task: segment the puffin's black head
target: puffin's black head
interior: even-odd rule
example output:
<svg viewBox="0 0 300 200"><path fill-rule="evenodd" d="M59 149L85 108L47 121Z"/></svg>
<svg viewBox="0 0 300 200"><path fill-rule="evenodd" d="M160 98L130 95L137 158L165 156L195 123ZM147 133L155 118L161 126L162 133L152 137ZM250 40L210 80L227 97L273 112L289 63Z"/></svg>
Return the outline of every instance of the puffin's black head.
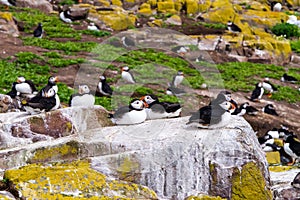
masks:
<svg viewBox="0 0 300 200"><path fill-rule="evenodd" d="M158 97L152 94L148 94L150 95L146 95L141 98L141 100L143 100L146 104L150 106L151 105L154 103L155 103L159 102Z"/></svg>
<svg viewBox="0 0 300 200"><path fill-rule="evenodd" d="M142 110L144 107L144 102L141 100L137 99L133 99L133 101L132 99L129 105L129 108L133 110Z"/></svg>
<svg viewBox="0 0 300 200"><path fill-rule="evenodd" d="M37 24L39 25L37 26L42 27L42 23L41 22Z"/></svg>
<svg viewBox="0 0 300 200"><path fill-rule="evenodd" d="M105 82L106 81L106 77L102 75L101 77L100 75L100 80L101 82Z"/></svg>
<svg viewBox="0 0 300 200"><path fill-rule="evenodd" d="M58 81L58 77L56 77L50 76L48 80L48 84L53 85L55 85Z"/></svg>

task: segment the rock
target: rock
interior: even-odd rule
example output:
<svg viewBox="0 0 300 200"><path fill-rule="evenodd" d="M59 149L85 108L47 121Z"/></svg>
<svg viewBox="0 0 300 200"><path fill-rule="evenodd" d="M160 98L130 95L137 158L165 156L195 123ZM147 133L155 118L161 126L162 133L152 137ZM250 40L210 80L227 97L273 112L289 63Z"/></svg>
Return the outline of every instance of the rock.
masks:
<svg viewBox="0 0 300 200"><path fill-rule="evenodd" d="M268 163L271 164L279 164L281 163L280 156L279 152L266 152L266 158Z"/></svg>
<svg viewBox="0 0 300 200"><path fill-rule="evenodd" d="M299 170L297 167L291 168L293 167L287 167L273 166L275 167L270 167L270 176L272 184L271 191L272 189L274 199L277 200L283 200L298 199L300 195L300 191L298 188L294 188L291 184L297 174L298 174Z"/></svg>
<svg viewBox="0 0 300 200"><path fill-rule="evenodd" d="M230 198L240 195L246 197L250 195L256 196L262 199L269 199L269 174L265 157L258 142L255 134L249 124L241 117L233 117L232 123L225 127L217 130L203 130L185 126L188 117L172 119L147 121L139 125L107 127L92 129L83 129L78 134L60 138L51 142L43 141L20 147L0 151L0 168L4 170L33 163L57 162L86 159L90 161L92 168L105 175L109 178L137 183L148 187L155 191L160 198L169 199L180 199L201 193L224 198ZM14 174L20 174L20 170Z"/></svg>
<svg viewBox="0 0 300 200"><path fill-rule="evenodd" d="M148 16L152 14L151 5L148 3L143 3L140 7L138 13Z"/></svg>
<svg viewBox="0 0 300 200"><path fill-rule="evenodd" d="M10 188L18 198L31 199L53 199L78 198L91 199L89 198L114 199L126 198L135 199L157 199L155 192L146 187L133 183L117 180L112 180L90 168L89 163L85 162L75 162L71 163L42 165L40 164L34 164L22 167L18 169L8 170L4 173L4 178L9 180Z"/></svg>
<svg viewBox="0 0 300 200"><path fill-rule="evenodd" d="M172 15L172 16L165 20L165 23L170 25L174 25L181 26L182 25L182 21L180 16L176 15Z"/></svg>
<svg viewBox="0 0 300 200"><path fill-rule="evenodd" d="M10 192L6 191L0 191L0 199L9 200L15 200L15 198Z"/></svg>
<svg viewBox="0 0 300 200"><path fill-rule="evenodd" d="M111 123L107 117L107 111L103 107L99 106L95 106L94 108L74 107L61 109L32 116L28 115L24 112L9 113L0 115L0 121L2 122L0 132L1 143L0 144L0 149L6 148L10 148L25 144L34 143L39 141L58 138L67 136L89 129L94 128L98 128L104 126L111 125Z"/></svg>
<svg viewBox="0 0 300 200"><path fill-rule="evenodd" d="M198 7L199 1L197 0L186 0L186 4L187 12L186 10L187 14L194 14L198 12Z"/></svg>
<svg viewBox="0 0 300 200"><path fill-rule="evenodd" d="M222 198L218 196L217 197L213 196L209 196L204 194L199 194L196 196L191 196L185 199L188 200L227 200L224 198Z"/></svg>
<svg viewBox="0 0 300 200"><path fill-rule="evenodd" d="M136 16L131 14L123 9L119 7L115 6L110 6L112 7L108 10L100 10L98 11L91 8L89 12L88 19L96 23L97 24L103 24L103 23L108 27L114 30L120 31L121 30L125 30L129 28L130 27L135 27L136 20Z"/></svg>
<svg viewBox="0 0 300 200"><path fill-rule="evenodd" d="M3 33L11 35L14 37L18 37L20 34L18 30L18 28L15 23L13 19L13 17L11 13L9 12L0 12L0 33Z"/></svg>
<svg viewBox="0 0 300 200"><path fill-rule="evenodd" d="M45 0L18 0L16 1L16 5L17 7L34 8L46 13L51 13L53 10L52 4L49 1Z"/></svg>
<svg viewBox="0 0 300 200"><path fill-rule="evenodd" d="M157 12L164 13L172 13L174 14L178 12L175 9L175 5L173 1L165 1L163 2L157 2Z"/></svg>

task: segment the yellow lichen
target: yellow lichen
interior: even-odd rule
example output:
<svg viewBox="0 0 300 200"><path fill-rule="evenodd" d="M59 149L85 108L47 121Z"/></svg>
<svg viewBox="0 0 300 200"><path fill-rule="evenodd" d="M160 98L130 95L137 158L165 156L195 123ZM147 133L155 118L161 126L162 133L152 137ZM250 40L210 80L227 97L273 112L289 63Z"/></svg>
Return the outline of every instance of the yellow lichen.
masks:
<svg viewBox="0 0 300 200"><path fill-rule="evenodd" d="M7 21L12 21L13 19L12 13L8 12L0 12L0 17L1 19L5 19Z"/></svg>
<svg viewBox="0 0 300 200"><path fill-rule="evenodd" d="M231 199L234 200L238 200L242 199L247 200L255 200L259 199L270 200L272 199L272 194L268 188L266 188L266 182L260 170L256 165L255 163L251 162L246 164L242 167L241 172L239 169L235 169L233 173L232 184L232 194Z"/></svg>
<svg viewBox="0 0 300 200"><path fill-rule="evenodd" d="M131 181L133 181L134 177L132 175L137 171L139 171L139 163L133 160L128 157L124 157L126 158L123 158L120 165L117 170L119 173L122 180Z"/></svg>
<svg viewBox="0 0 300 200"><path fill-rule="evenodd" d="M5 171L4 178L8 179L17 191L22 194L22 197L26 199L102 199L156 199L157 197L153 191L143 186L118 180L111 181L106 179L106 176L90 168L89 162L84 161L78 161L70 163L34 164L15 169Z"/></svg>
<svg viewBox="0 0 300 200"><path fill-rule="evenodd" d="M199 11L198 2L199 1L193 0L186 0L187 15L188 14L194 14L198 12Z"/></svg>
<svg viewBox="0 0 300 200"><path fill-rule="evenodd" d="M121 0L111 0L112 4L113 5L120 6L121 8L122 4Z"/></svg>
<svg viewBox="0 0 300 200"><path fill-rule="evenodd" d="M215 196L201 195L197 196L191 196L185 199L188 200L227 200L224 198L222 198L218 196L217 197Z"/></svg>
<svg viewBox="0 0 300 200"><path fill-rule="evenodd" d="M55 160L61 159L68 158L68 157L75 158L78 156L79 150L78 142L72 141L65 144L57 146L37 149L34 153L34 155L32 159L31 157L31 162L41 162Z"/></svg>
<svg viewBox="0 0 300 200"><path fill-rule="evenodd" d="M175 10L175 6L174 2L158 2L157 5L157 11L163 13L176 13L177 11Z"/></svg>
<svg viewBox="0 0 300 200"><path fill-rule="evenodd" d="M279 152L275 151L277 152L266 152L266 158L268 163L271 164L277 164L281 163L280 159L280 155Z"/></svg>
<svg viewBox="0 0 300 200"><path fill-rule="evenodd" d="M298 167L296 166L270 166L269 169L270 171L275 172L280 172L287 171L293 169L298 169Z"/></svg>

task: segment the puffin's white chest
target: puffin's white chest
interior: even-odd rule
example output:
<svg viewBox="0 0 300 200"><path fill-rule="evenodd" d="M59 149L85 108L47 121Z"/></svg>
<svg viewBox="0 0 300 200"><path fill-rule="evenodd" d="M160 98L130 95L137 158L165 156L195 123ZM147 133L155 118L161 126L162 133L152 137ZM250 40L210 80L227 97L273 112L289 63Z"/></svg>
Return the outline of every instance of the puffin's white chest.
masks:
<svg viewBox="0 0 300 200"><path fill-rule="evenodd" d="M16 87L15 85L17 92L20 92L22 94L31 94L32 92L32 90L29 84L25 83L18 83L20 84L16 84Z"/></svg>
<svg viewBox="0 0 300 200"><path fill-rule="evenodd" d="M143 108L143 110L137 111L138 110L133 110L129 112L124 113L120 118L116 118L114 119L116 124L121 125L125 125L136 124L141 123L145 121L147 116L146 112Z"/></svg>
<svg viewBox="0 0 300 200"><path fill-rule="evenodd" d="M123 71L121 75L123 79L127 82L131 83L135 83L135 82L132 76L129 72Z"/></svg>
<svg viewBox="0 0 300 200"><path fill-rule="evenodd" d="M72 106L84 106L89 107L94 105L95 101L95 99L93 95L91 94L85 94L81 96L76 96L72 98L71 105Z"/></svg>

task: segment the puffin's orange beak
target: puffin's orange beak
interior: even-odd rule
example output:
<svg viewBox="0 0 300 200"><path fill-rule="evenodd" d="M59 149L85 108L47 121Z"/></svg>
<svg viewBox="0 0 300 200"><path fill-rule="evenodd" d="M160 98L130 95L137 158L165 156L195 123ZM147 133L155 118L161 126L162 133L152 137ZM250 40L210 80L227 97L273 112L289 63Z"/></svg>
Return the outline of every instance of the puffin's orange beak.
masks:
<svg viewBox="0 0 300 200"><path fill-rule="evenodd" d="M268 97L271 98L272 97L272 93L267 94Z"/></svg>
<svg viewBox="0 0 300 200"><path fill-rule="evenodd" d="M236 107L233 103L229 103L231 104L230 109L231 110L232 110L236 109Z"/></svg>
<svg viewBox="0 0 300 200"><path fill-rule="evenodd" d="M145 98L145 96L143 96L139 99L143 101Z"/></svg>
<svg viewBox="0 0 300 200"><path fill-rule="evenodd" d="M19 79L17 79L17 83L21 83L21 80Z"/></svg>
<svg viewBox="0 0 300 200"><path fill-rule="evenodd" d="M147 108L150 106L145 102L142 103L144 103L144 107Z"/></svg>
<svg viewBox="0 0 300 200"><path fill-rule="evenodd" d="M57 76L54 78L55 83L56 82L60 81L59 80Z"/></svg>

